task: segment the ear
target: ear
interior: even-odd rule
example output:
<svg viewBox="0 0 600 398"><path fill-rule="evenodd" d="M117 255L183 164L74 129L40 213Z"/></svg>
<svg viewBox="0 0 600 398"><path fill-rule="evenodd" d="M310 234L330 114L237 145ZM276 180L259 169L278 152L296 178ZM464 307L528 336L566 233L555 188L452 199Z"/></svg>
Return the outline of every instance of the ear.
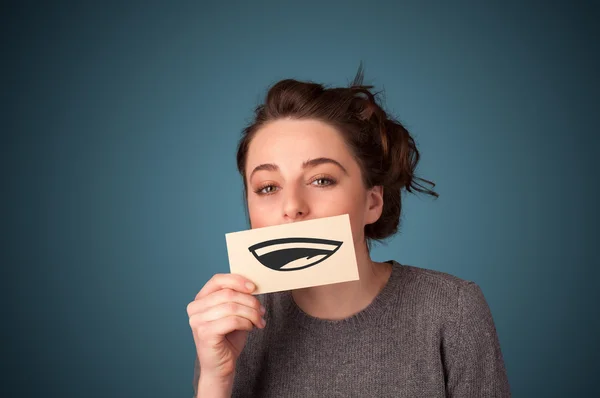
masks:
<svg viewBox="0 0 600 398"><path fill-rule="evenodd" d="M374 186L367 191L367 196L365 212L365 225L373 224L379 219L382 213L383 209L383 186Z"/></svg>

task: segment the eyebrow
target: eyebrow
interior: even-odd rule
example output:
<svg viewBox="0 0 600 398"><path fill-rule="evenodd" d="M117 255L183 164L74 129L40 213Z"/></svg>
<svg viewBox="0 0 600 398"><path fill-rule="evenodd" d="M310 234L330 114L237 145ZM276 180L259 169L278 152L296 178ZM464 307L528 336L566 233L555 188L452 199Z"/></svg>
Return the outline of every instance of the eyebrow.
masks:
<svg viewBox="0 0 600 398"><path fill-rule="evenodd" d="M302 167L304 169L308 168L312 168L322 164L333 164L340 168L347 176L348 174L347 170L337 161L333 159L324 157L312 159L303 162ZM275 164L270 163L266 164L262 164L255 167L250 176L249 179L251 179L255 172L263 170L268 171L278 171L279 167Z"/></svg>

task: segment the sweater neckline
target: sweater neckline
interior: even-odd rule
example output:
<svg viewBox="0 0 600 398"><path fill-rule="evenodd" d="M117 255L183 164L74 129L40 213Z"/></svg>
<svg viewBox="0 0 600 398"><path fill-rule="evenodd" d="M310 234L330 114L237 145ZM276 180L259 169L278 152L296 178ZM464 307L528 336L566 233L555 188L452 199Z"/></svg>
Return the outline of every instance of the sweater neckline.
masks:
<svg viewBox="0 0 600 398"><path fill-rule="evenodd" d="M373 327L373 322L378 320L386 311L387 306L398 297L397 290L401 282L402 264L393 260L385 261L392 265L392 271L385 285L369 305L359 312L347 318L339 320L329 320L314 317L306 313L298 306L293 298L291 291L285 291L283 296L284 306L286 312L290 318L295 320L299 325L307 329L317 332L329 331L339 329L360 329L364 327Z"/></svg>

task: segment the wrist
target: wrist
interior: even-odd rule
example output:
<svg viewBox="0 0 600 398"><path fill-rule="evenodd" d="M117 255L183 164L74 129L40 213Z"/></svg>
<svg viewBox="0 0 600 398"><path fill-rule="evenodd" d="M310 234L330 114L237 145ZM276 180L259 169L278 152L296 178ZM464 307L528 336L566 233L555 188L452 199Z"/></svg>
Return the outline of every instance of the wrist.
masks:
<svg viewBox="0 0 600 398"><path fill-rule="evenodd" d="M198 391L197 398L231 398L234 375L224 377L226 378L201 374L198 383Z"/></svg>

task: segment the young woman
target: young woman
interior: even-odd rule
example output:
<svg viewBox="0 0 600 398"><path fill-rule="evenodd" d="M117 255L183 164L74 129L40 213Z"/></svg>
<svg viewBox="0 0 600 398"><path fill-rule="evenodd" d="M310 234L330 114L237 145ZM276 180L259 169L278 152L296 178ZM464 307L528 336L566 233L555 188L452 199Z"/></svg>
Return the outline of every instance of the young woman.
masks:
<svg viewBox="0 0 600 398"><path fill-rule="evenodd" d="M401 190L418 191L437 197L437 193L423 187L417 181L430 182L414 176L420 154L408 131L383 111L370 87L362 85L362 69L349 88L329 88L313 83L285 79L270 88L264 104L256 109L255 121L245 129L238 148L237 163L244 182L250 225L255 228L349 213L360 277L361 280L254 296L252 282L235 274L216 274L202 288L187 309L197 352L194 376L194 396L202 397L503 397L511 395L495 326L488 305L478 285L441 272L400 264L396 261L376 262L370 258L369 242L389 237L397 231L401 212Z"/></svg>

